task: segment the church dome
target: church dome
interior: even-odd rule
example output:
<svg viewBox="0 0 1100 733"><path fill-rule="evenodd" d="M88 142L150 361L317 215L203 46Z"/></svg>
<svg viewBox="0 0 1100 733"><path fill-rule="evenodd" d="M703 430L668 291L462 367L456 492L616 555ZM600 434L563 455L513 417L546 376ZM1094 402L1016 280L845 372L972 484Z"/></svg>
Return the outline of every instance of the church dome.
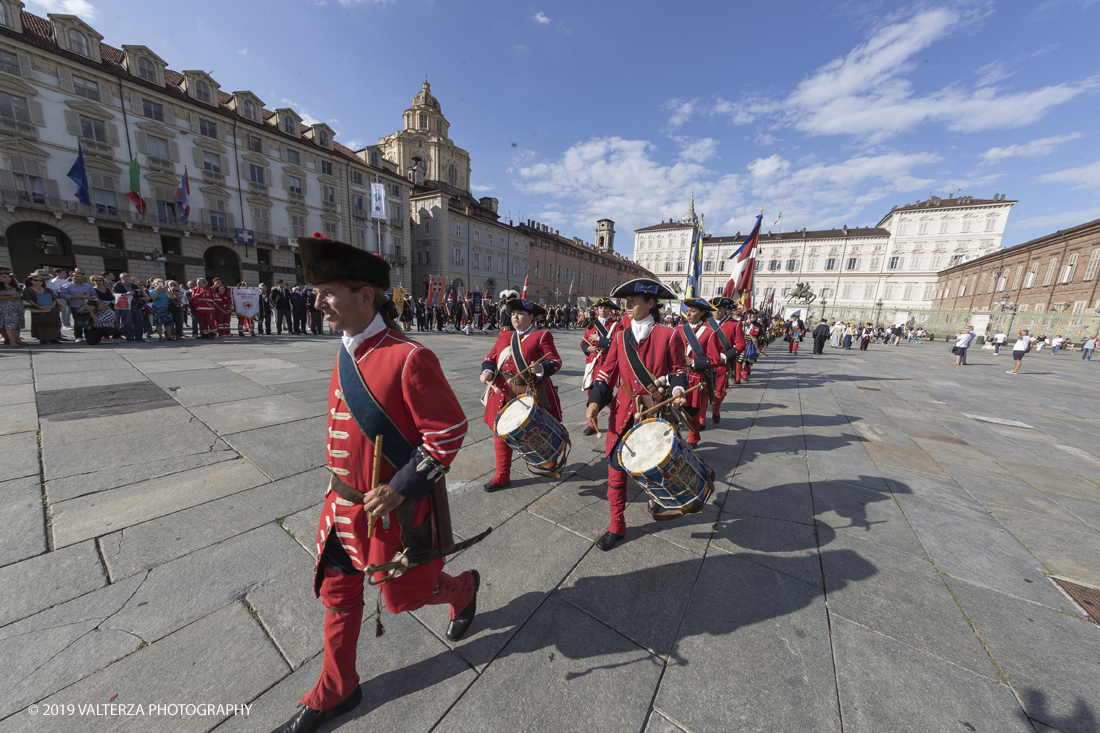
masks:
<svg viewBox="0 0 1100 733"><path fill-rule="evenodd" d="M694 226L698 226L699 222L699 219L694 209L694 195L692 192L690 203L687 211L680 221L682 224Z"/></svg>
<svg viewBox="0 0 1100 733"><path fill-rule="evenodd" d="M438 101L431 92L430 84L425 80L419 93L413 99L412 103L414 107L425 106L438 111L441 109Z"/></svg>

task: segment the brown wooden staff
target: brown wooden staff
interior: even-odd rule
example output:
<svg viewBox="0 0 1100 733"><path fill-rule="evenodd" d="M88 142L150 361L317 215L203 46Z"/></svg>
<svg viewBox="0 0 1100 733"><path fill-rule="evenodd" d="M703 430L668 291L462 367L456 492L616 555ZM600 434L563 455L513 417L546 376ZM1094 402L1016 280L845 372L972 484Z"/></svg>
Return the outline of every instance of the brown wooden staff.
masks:
<svg viewBox="0 0 1100 733"><path fill-rule="evenodd" d="M547 358L547 356L543 355L533 362L529 364L526 368L508 379L507 381L514 384L527 372Z"/></svg>
<svg viewBox="0 0 1100 733"><path fill-rule="evenodd" d="M374 444L371 490L376 489L379 485L382 455L383 435L378 435ZM367 538L373 538L374 534L375 518L374 510L368 513Z"/></svg>
<svg viewBox="0 0 1100 733"><path fill-rule="evenodd" d="M643 416L660 408L672 402L673 401L705 386L705 384L701 383L688 389L676 396L665 400L636 415L639 421Z"/></svg>

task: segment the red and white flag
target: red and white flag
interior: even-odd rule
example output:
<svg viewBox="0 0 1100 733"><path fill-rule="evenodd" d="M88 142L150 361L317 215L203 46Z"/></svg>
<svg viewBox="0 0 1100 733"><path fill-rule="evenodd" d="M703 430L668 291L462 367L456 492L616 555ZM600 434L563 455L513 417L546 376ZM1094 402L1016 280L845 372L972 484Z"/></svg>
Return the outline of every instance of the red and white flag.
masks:
<svg viewBox="0 0 1100 733"><path fill-rule="evenodd" d="M527 297L528 279L529 276L524 278L525 280L522 291L521 296L522 299L526 299Z"/></svg>
<svg viewBox="0 0 1100 733"><path fill-rule="evenodd" d="M174 194L174 200L177 205L178 215L181 223L187 223L190 211L189 200L189 185L187 169L185 165L185 172Z"/></svg>
<svg viewBox="0 0 1100 733"><path fill-rule="evenodd" d="M727 298L735 299L742 294L746 294L746 307L751 307L751 291L752 291L762 214L759 214L753 229L740 248L731 255L730 259L735 260L730 277L725 286L722 295Z"/></svg>

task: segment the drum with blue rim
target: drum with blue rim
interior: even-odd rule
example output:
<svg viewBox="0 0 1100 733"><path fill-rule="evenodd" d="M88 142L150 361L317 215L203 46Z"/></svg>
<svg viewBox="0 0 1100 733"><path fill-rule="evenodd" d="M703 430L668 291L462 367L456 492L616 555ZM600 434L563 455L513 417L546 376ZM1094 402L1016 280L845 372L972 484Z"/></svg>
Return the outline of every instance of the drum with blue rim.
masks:
<svg viewBox="0 0 1100 733"><path fill-rule="evenodd" d="M663 518L671 512L677 515L696 512L700 510L713 491L713 472L677 433L671 423L661 418L648 418L634 425L624 434L616 450L616 461L639 482L654 504L667 511L659 513L651 503L650 510L656 518Z"/></svg>
<svg viewBox="0 0 1100 733"><path fill-rule="evenodd" d="M499 437L523 456L531 472L539 475L558 478L567 461L570 442L567 429L550 412L538 404L533 394L523 394L509 401L497 416L493 429Z"/></svg>

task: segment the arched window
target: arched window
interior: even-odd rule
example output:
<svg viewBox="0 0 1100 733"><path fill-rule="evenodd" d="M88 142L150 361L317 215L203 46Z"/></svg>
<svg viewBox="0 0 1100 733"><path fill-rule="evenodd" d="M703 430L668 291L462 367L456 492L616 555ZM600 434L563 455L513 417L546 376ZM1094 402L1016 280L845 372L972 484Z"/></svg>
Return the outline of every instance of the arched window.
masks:
<svg viewBox="0 0 1100 733"><path fill-rule="evenodd" d="M243 105L244 115L245 116L250 119L255 119L255 108L252 102L248 100L245 100Z"/></svg>
<svg viewBox="0 0 1100 733"><path fill-rule="evenodd" d="M68 31L69 50L73 52L86 56L90 56L89 48L87 40L82 33L74 29Z"/></svg>
<svg viewBox="0 0 1100 733"><path fill-rule="evenodd" d="M6 6L0 3L0 24L10 27L10 23L9 18L8 11Z"/></svg>
<svg viewBox="0 0 1100 733"><path fill-rule="evenodd" d="M211 102L211 95L209 86L201 80L196 82L195 91L195 98L210 105Z"/></svg>
<svg viewBox="0 0 1100 733"><path fill-rule="evenodd" d="M147 59L141 56L137 61L137 74L139 77L152 82L156 82L157 78L155 69L152 63Z"/></svg>

